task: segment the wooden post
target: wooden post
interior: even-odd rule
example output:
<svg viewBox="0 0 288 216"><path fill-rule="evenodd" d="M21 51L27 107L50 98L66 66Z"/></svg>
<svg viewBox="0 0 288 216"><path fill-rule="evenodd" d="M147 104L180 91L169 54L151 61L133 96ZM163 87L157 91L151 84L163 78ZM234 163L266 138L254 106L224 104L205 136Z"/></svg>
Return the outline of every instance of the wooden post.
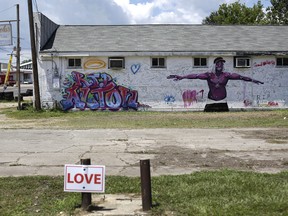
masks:
<svg viewBox="0 0 288 216"><path fill-rule="evenodd" d="M19 4L16 5L17 11L17 42L16 59L17 59L16 63L17 71L17 75L18 89L18 110L21 110L21 89L20 84L21 86L20 69L20 27L19 8Z"/></svg>
<svg viewBox="0 0 288 216"><path fill-rule="evenodd" d="M87 210L91 204L92 202L91 193L82 192L81 195L82 193L82 201L81 206L83 210ZM81 165L91 165L91 160L89 159L81 159Z"/></svg>
<svg viewBox="0 0 288 216"><path fill-rule="evenodd" d="M150 161L149 159L147 160L140 160L140 164L141 182L142 202L142 207L143 211L148 211L151 209L152 205L152 201L151 186L151 182L150 165Z"/></svg>
<svg viewBox="0 0 288 216"><path fill-rule="evenodd" d="M35 102L34 100L35 109L38 111L42 110L41 109L40 93L39 84L38 73L37 58L37 54L35 37L34 24L33 11L32 0L27 0L28 2L28 15L29 19L30 37L31 45L32 63L33 74L34 92L34 96Z"/></svg>

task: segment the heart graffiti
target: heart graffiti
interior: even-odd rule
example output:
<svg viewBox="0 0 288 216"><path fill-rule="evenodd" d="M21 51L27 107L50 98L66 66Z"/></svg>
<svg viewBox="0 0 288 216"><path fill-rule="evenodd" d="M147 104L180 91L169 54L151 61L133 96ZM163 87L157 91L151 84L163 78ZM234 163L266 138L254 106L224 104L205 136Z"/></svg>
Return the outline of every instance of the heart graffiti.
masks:
<svg viewBox="0 0 288 216"><path fill-rule="evenodd" d="M133 74L136 74L139 70L141 66L140 64L133 64L131 67L131 72L132 70Z"/></svg>

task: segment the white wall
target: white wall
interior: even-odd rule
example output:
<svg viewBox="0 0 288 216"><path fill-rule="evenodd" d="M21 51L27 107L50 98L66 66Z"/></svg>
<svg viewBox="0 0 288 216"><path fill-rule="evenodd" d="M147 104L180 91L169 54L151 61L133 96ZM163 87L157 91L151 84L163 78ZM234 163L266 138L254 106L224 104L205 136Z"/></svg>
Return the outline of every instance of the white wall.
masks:
<svg viewBox="0 0 288 216"><path fill-rule="evenodd" d="M137 56L134 57L125 57L125 69L119 70L111 70L107 68L108 61L108 57L82 57L82 66L90 59L94 59L101 60L106 63L106 67L98 69L67 69L67 58L53 58L54 62L53 67L55 70L56 64L59 72L60 84L60 88L53 88L53 84L52 80L56 77L52 65L51 58L45 60L43 57L39 64L39 74L41 101L43 107L51 107L55 101L59 102L64 99L62 96L64 79L73 71L77 71L84 74L97 73L106 73L110 75L117 84L138 92L138 103L148 106L155 110L203 110L206 103L208 88L206 80L184 80L178 81L168 80L166 77L171 74L185 75L192 73L203 73L212 70L214 57L210 57L208 62L209 68L193 68L193 58L190 56L167 56L167 68L151 68L150 63L150 56L145 57ZM227 100L230 108L261 107L271 105L278 103L278 108L288 104L288 95L287 91L288 75L288 68L277 68L273 62L276 63L276 58L273 56L262 56L252 57L252 68L233 68L233 57L227 57L223 56L226 61L224 69L228 72L233 72L259 80L264 82L264 85L258 85L250 82L246 82L238 80L230 80L227 85ZM200 92L197 96L197 102L193 101L189 105L189 99L186 103L186 107L184 107L184 102L182 96L183 92L189 90L197 90L195 91L205 90L203 99ZM244 100L252 102L249 106L245 106ZM144 109L140 105L139 109Z"/></svg>

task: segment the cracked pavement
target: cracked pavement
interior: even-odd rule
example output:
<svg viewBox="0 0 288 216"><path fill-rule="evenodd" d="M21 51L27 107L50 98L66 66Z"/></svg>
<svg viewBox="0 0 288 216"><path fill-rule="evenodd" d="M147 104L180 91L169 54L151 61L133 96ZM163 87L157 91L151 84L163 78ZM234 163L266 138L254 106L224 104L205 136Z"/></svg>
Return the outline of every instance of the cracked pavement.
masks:
<svg viewBox="0 0 288 216"><path fill-rule="evenodd" d="M81 159L90 157L92 164L106 165L106 175L140 176L139 161L145 159L150 159L151 165L151 175L159 175L182 174L203 170L212 170L226 168L273 173L288 169L288 141L287 136L283 136L280 143L271 143L260 136L251 136L251 134L267 134L270 129L246 129L139 129L135 130L107 129L73 130L21 129L1 129L0 134L1 138L0 143L0 176L57 175L64 175L64 164L79 164ZM288 134L288 129L272 129L280 131L284 134Z"/></svg>

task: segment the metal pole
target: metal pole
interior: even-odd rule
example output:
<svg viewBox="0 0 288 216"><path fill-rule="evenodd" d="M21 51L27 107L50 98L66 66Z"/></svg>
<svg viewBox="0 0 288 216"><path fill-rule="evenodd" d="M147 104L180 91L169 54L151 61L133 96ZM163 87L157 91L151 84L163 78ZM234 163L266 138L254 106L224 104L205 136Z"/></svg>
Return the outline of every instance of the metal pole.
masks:
<svg viewBox="0 0 288 216"><path fill-rule="evenodd" d="M140 160L140 164L141 182L142 202L142 207L143 211L148 211L151 209L152 205L152 200L151 187L151 183L150 164L150 160Z"/></svg>
<svg viewBox="0 0 288 216"><path fill-rule="evenodd" d="M91 206L92 200L91 193L87 193L83 192L81 193L82 195L82 201L81 205L82 209L87 210L88 210L89 206ZM91 159L81 159L81 165L91 165Z"/></svg>
<svg viewBox="0 0 288 216"><path fill-rule="evenodd" d="M5 23L8 22L17 22L17 20L1 20L0 23L5 22Z"/></svg>
<svg viewBox="0 0 288 216"><path fill-rule="evenodd" d="M16 5L17 11L17 45L16 56L17 62L16 60L17 68L17 76L18 80L17 78L18 86L18 110L21 110L21 94L20 79L21 81L20 76L20 27L19 20L20 22L19 17L19 4Z"/></svg>
<svg viewBox="0 0 288 216"><path fill-rule="evenodd" d="M38 112L39 111L41 110L40 97L39 86L38 73L37 58L37 54L35 40L34 23L33 16L32 1L30 0L28 0L28 10L29 22L30 32L31 48L32 60L33 78L34 88L34 92L35 104L34 102L35 108Z"/></svg>

